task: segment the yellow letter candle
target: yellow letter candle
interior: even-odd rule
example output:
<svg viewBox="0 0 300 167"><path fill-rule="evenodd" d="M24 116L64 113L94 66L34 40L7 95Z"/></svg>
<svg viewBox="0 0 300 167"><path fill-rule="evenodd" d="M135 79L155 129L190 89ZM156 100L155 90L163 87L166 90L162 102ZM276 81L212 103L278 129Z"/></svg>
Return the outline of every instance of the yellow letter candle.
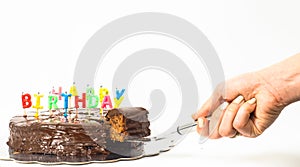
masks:
<svg viewBox="0 0 300 167"><path fill-rule="evenodd" d="M38 91L38 94L34 94L34 96L36 99L36 104L32 107L36 109L36 112L34 116L37 118L39 115L38 111L39 109L43 109L43 106L40 105L40 100L44 95L39 93Z"/></svg>

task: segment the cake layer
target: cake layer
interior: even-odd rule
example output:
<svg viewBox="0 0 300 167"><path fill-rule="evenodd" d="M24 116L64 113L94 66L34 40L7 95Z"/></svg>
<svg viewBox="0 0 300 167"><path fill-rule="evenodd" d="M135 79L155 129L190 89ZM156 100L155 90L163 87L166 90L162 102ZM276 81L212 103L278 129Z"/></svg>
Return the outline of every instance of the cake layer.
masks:
<svg viewBox="0 0 300 167"><path fill-rule="evenodd" d="M125 135L125 136L136 137L142 137L149 136L150 134L150 128L149 130L150 123L148 119L148 111L145 109L141 107L129 107L125 108L122 108L109 110L106 116L107 120L109 120L112 126L112 127L116 132L117 133L121 133Z"/></svg>

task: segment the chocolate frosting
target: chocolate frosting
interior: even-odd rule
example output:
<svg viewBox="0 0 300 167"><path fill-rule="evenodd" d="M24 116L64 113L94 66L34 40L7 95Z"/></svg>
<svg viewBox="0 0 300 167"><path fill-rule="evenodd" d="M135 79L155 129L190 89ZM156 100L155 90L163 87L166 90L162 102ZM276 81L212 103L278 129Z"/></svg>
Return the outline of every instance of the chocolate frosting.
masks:
<svg viewBox="0 0 300 167"><path fill-rule="evenodd" d="M49 115L49 111L41 112L39 120L32 116L22 117L24 116L16 116L12 118L9 125L10 133L8 144L11 157L18 160L34 160L47 162L68 161L74 162L79 161L103 160L121 157L129 157L141 155L143 152L143 144L140 142L123 142L112 139L110 134L111 128L111 124L103 117L99 115L99 109L94 109L91 114L87 114L86 110L79 110L78 119L69 119L67 123L63 116L63 111L56 111L53 115ZM146 124L138 124L135 122L130 123L129 120L127 130L129 134L134 134L140 136L145 136L146 133L150 135L150 132L143 130L149 127L149 122ZM132 116L136 114L128 114Z"/></svg>

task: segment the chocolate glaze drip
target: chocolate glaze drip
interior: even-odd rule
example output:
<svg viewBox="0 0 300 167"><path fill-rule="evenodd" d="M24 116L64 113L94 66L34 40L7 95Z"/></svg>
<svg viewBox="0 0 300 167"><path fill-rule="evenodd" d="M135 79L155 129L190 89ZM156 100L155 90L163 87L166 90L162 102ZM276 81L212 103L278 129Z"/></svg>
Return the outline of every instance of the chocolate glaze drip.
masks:
<svg viewBox="0 0 300 167"><path fill-rule="evenodd" d="M90 116L86 114L88 113L84 110L79 111L78 119L66 122L61 120L63 116L61 111L56 111L56 114L52 115L48 115L49 112L42 112L38 120L32 116L25 117L21 116L16 116L12 118L9 125L10 131L9 141L7 143L10 149L10 156L15 159L20 160L51 162L67 161L74 162L89 161L96 160L98 161L123 157L133 157L141 155L143 152L143 144L140 142L121 142L111 138L110 132L112 126L106 119L98 115L99 111L95 109ZM127 129L129 134L134 134L138 136L145 136L145 134L150 134L150 131L145 132L142 128L148 128L150 124L149 123L141 125L134 122L128 122L128 127Z"/></svg>

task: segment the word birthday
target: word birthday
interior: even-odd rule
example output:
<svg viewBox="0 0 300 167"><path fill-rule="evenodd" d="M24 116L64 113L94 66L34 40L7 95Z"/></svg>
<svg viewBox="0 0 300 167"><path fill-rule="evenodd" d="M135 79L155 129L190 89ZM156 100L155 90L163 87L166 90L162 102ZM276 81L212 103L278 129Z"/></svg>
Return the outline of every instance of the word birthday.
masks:
<svg viewBox="0 0 300 167"><path fill-rule="evenodd" d="M98 94L96 94L94 88L88 85L85 92L79 96L74 82L70 89L69 93L65 92L62 92L62 87L59 87L57 91L53 87L48 96L48 110L58 110L58 104L57 106L58 101L63 100L63 107L65 111L64 116L67 117L69 112L67 112L68 108L75 108L76 110L79 108L86 108L90 109L94 108L98 108L98 104L100 109L100 113L102 113L104 109L112 109L113 107L111 100L110 94L108 89L101 86ZM45 108L41 104L41 99L45 96L39 93L33 95L34 101L32 97L29 93L22 93L22 104L24 111L24 115L26 115L25 109L31 107L36 109L35 117L39 116L38 110ZM125 89L116 89L115 93L114 102L114 108L118 108L124 99L124 95ZM35 104L32 102L35 101Z"/></svg>

